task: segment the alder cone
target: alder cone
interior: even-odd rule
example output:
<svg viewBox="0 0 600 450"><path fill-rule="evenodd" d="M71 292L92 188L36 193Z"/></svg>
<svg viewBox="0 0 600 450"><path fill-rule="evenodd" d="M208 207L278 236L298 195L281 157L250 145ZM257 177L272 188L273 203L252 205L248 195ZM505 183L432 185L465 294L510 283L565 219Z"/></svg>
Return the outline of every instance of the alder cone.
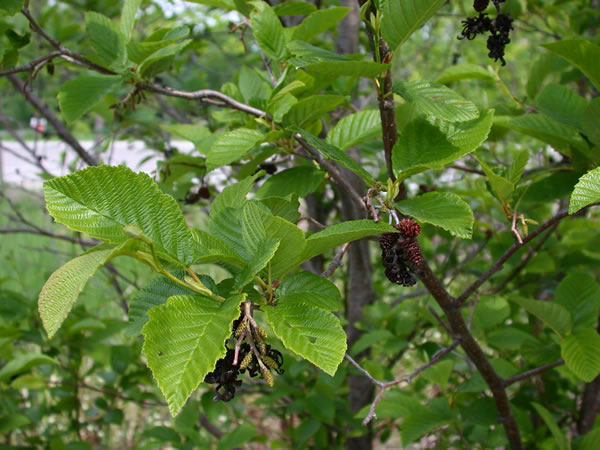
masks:
<svg viewBox="0 0 600 450"><path fill-rule="evenodd" d="M474 2L473 6L476 12L482 12L488 7L489 3L489 0L474 0Z"/></svg>
<svg viewBox="0 0 600 450"><path fill-rule="evenodd" d="M414 238L418 236L421 232L421 228L418 223L411 219L402 219L395 227L404 238Z"/></svg>
<svg viewBox="0 0 600 450"><path fill-rule="evenodd" d="M419 266L423 261L423 255L419 245L417 241L413 239L405 239L401 244L403 250L404 256L404 260L409 264L415 266Z"/></svg>
<svg viewBox="0 0 600 450"><path fill-rule="evenodd" d="M399 237L399 233L383 233L380 238L379 241L380 247L385 250L385 249L389 249L398 241Z"/></svg>

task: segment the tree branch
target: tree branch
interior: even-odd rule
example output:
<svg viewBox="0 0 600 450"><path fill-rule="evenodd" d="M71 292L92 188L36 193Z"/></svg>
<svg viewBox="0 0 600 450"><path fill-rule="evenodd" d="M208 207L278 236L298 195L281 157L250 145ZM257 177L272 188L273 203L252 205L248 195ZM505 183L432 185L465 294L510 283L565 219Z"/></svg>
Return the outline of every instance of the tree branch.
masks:
<svg viewBox="0 0 600 450"><path fill-rule="evenodd" d="M544 372L545 371L564 364L564 360L561 359L553 363L544 365L527 371L505 379L503 381L504 386L506 387L514 383L519 381L536 375Z"/></svg>
<svg viewBox="0 0 600 450"><path fill-rule="evenodd" d="M152 92L156 94L192 100L198 100L210 103L208 99L217 99L223 102L224 105L228 107L257 117L270 119L269 118L268 114L264 111L242 103L218 91L207 89L196 91L184 91L175 89L168 87L164 87L149 83L140 83L136 85L138 89Z"/></svg>
<svg viewBox="0 0 600 450"><path fill-rule="evenodd" d="M518 243L513 244L494 264L462 293L457 299L458 303L463 303L483 284L493 275L502 268L504 263L517 251L544 231L568 216L568 210L563 209L550 219L545 222L524 238L522 244Z"/></svg>
<svg viewBox="0 0 600 450"><path fill-rule="evenodd" d="M59 137L66 143L90 166L97 166L99 163L94 156L84 149L75 137L71 133L68 129L57 117L50 109L47 105L30 91L26 89L24 84L16 75L12 74L7 76L14 86L22 92L25 98L56 130Z"/></svg>

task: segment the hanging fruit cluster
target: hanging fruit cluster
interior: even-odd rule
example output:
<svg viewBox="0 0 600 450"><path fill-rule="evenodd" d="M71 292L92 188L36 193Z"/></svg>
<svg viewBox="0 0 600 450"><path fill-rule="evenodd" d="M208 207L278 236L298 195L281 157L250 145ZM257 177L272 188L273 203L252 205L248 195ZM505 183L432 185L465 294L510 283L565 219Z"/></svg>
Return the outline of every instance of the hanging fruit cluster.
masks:
<svg viewBox="0 0 600 450"><path fill-rule="evenodd" d="M411 219L403 219L394 227L399 231L395 233L385 233L380 236L380 246L382 250L382 259L385 269L385 275L391 282L408 287L416 284L416 279L412 271L414 267L418 267L423 262L423 256L416 238L420 233L421 229L418 223Z"/></svg>
<svg viewBox="0 0 600 450"><path fill-rule="evenodd" d="M271 370L283 375L283 354L264 342L267 336L264 329L258 326L252 316L252 302L245 302L242 306L242 312L239 318L232 325L232 336L235 340L235 347L231 348L225 343L227 353L225 357L218 360L214 370L205 376L204 383L217 384L214 400L231 401L235 396L236 387L241 385L242 381L237 379L238 375L247 371L251 378L260 374L270 387L274 385L274 379Z"/></svg>
<svg viewBox="0 0 600 450"><path fill-rule="evenodd" d="M510 31L513 29L512 24L513 20L510 14L502 14L500 4L506 0L492 0L493 3L498 13L495 19L491 19L488 14L482 12L489 6L490 0L475 0L473 7L480 15L468 18L462 22L463 29L458 39L465 39L472 40L479 34L489 33L487 43L487 47L489 51L488 56L496 61L500 60L503 66L507 63L504 59L505 47L510 41Z"/></svg>

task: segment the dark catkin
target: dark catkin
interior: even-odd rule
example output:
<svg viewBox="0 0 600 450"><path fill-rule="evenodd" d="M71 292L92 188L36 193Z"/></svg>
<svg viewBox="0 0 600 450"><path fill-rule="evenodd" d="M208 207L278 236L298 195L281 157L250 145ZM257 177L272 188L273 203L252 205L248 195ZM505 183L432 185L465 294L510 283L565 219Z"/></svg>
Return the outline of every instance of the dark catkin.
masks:
<svg viewBox="0 0 600 450"><path fill-rule="evenodd" d="M402 237L407 238L414 238L418 236L421 232L421 228L418 223L411 219L402 219L395 227L399 232Z"/></svg>
<svg viewBox="0 0 600 450"><path fill-rule="evenodd" d="M489 0L474 0L474 4L473 6L476 12L482 12L487 8L489 4Z"/></svg>

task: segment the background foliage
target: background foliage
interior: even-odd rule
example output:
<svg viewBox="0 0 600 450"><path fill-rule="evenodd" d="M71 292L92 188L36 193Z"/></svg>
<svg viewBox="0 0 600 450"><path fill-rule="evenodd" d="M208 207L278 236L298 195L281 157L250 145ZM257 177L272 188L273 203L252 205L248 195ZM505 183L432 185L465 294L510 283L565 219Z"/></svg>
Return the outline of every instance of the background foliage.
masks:
<svg viewBox="0 0 600 450"><path fill-rule="evenodd" d="M280 2L209 0L191 2L98 0L45 2L9 0L0 4L0 142L16 141L47 182L43 192L2 184L0 311L0 425L5 445L23 448L354 448L427 446L469 448L594 448L599 438L600 338L597 331L600 300L598 280L600 175L598 1L508 0L498 7L515 18L503 65L488 58L485 37L459 40L463 20L476 15L469 1ZM285 372L274 379L245 376L232 402L214 402L210 384L200 383L225 351L223 345L246 298L262 307L256 318L269 335L266 342L283 353ZM414 218L423 226L418 240L425 262L409 265L419 281L413 288L392 284L386 277L375 235L388 231L389 210ZM74 171L108 159L113 141L137 139L160 161L153 178L109 165ZM66 142L72 175L57 178L31 141L41 138L26 127L32 114L49 120L45 138ZM83 149L79 140L93 138L93 149ZM498 11L491 2L486 12L494 18ZM193 143L193 151L183 150L182 140Z"/></svg>

